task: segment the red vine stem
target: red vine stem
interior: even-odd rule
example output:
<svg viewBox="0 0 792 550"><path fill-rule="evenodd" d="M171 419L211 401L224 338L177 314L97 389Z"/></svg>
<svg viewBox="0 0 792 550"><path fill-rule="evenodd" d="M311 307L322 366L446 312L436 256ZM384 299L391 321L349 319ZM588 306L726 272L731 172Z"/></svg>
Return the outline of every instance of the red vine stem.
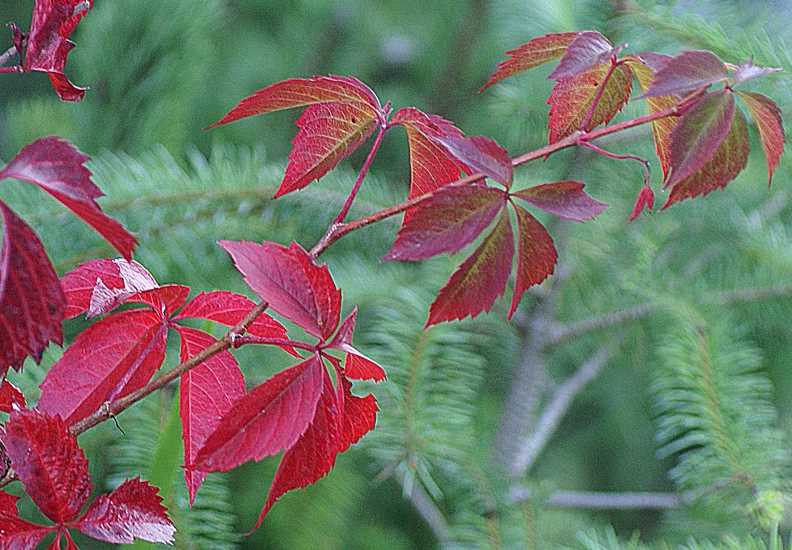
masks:
<svg viewBox="0 0 792 550"><path fill-rule="evenodd" d="M650 165L649 161L639 156L630 154L620 154L609 151L587 141L584 140L579 142L579 145L589 149L602 156L616 160L632 160L641 163L643 171L644 186L650 186Z"/></svg>

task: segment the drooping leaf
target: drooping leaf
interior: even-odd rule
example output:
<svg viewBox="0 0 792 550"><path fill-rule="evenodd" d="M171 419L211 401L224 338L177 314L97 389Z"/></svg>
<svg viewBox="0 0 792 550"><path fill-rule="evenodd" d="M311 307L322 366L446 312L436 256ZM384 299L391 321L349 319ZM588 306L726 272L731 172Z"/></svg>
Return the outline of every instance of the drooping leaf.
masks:
<svg viewBox="0 0 792 550"><path fill-rule="evenodd" d="M3 229L3 241L0 253L0 349L0 377L4 377L9 367L20 369L24 360L28 355L40 362L42 353L50 341L62 345L63 337L61 325L65 308L65 299L56 275L44 249L35 232L4 203L0 201Z"/></svg>
<svg viewBox="0 0 792 550"><path fill-rule="evenodd" d="M10 413L16 409L22 409L26 408L26 401L24 396L20 390L8 381L8 379L4 379L0 385L0 412Z"/></svg>
<svg viewBox="0 0 792 550"><path fill-rule="evenodd" d="M492 221L505 204L507 196L503 191L480 184L448 186L437 191L433 197L421 203L411 211L411 216L399 231L394 245L386 256L388 260L410 261L426 259L445 252L452 253L458 251L473 241Z"/></svg>
<svg viewBox="0 0 792 550"><path fill-rule="evenodd" d="M346 365L345 370L346 376L352 379L366 379L376 381L381 381L387 378L382 367L359 351L353 345L352 339L355 328L357 313L357 307L355 307L348 317L344 320L335 336L328 346L331 349L338 349L347 353Z"/></svg>
<svg viewBox="0 0 792 550"><path fill-rule="evenodd" d="M296 122L299 130L293 141L286 171L275 198L300 189L323 176L341 161L350 155L367 140L377 126L377 115L367 106L354 103L330 103L309 106Z"/></svg>
<svg viewBox="0 0 792 550"><path fill-rule="evenodd" d="M674 95L685 95L695 90L726 79L728 75L725 65L716 55L707 51L685 51L669 60L657 73L649 89L644 93L643 97L652 97Z"/></svg>
<svg viewBox="0 0 792 550"><path fill-rule="evenodd" d="M614 53L614 48L610 41L597 31L586 31L578 34L568 47L558 65L549 76L550 79L559 80L577 75L597 65L607 62Z"/></svg>
<svg viewBox="0 0 792 550"><path fill-rule="evenodd" d="M499 221L493 230L471 256L462 263L439 293L431 306L426 327L442 322L468 317L475 317L482 312L490 309L498 297L503 294L511 271L514 248L513 234L508 215L508 211L504 209Z"/></svg>
<svg viewBox="0 0 792 550"><path fill-rule="evenodd" d="M338 453L343 453L352 445L358 442L361 438L375 427L378 405L375 397L370 394L364 397L359 397L352 394L351 390L352 386L348 379L348 369L352 355L348 355L343 372L338 369L337 401L340 412L340 439Z"/></svg>
<svg viewBox="0 0 792 550"><path fill-rule="evenodd" d="M324 368L319 358L315 354L301 363L277 374L242 397L227 411L199 451L195 460L195 468L204 471L227 471L249 460L258 460L291 448L312 421L322 389Z"/></svg>
<svg viewBox="0 0 792 550"><path fill-rule="evenodd" d="M731 78L735 85L757 78L760 78L770 74L782 71L782 68L762 67L754 65L753 60L749 59L747 62L737 67Z"/></svg>
<svg viewBox="0 0 792 550"><path fill-rule="evenodd" d="M513 295L509 313L509 319L513 316L526 290L532 286L540 283L553 273L557 260L557 253L551 237L542 224L528 212L519 206L514 205L518 226L518 246L517 269Z"/></svg>
<svg viewBox="0 0 792 550"><path fill-rule="evenodd" d="M682 117L674 129L671 136L670 162L671 171L666 184L671 186L697 172L713 157L731 129L735 114L735 102L733 93L724 91L707 94L691 109Z"/></svg>
<svg viewBox="0 0 792 550"><path fill-rule="evenodd" d="M654 207L654 192L649 186L643 186L637 197L632 211L629 217L629 221L631 222L638 218L644 210L651 212Z"/></svg>
<svg viewBox="0 0 792 550"><path fill-rule="evenodd" d="M557 81L547 102L550 106L548 126L548 139L551 144L579 130L589 131L599 125L608 123L623 107L628 101L632 86L632 76L630 68L625 64L620 65L615 68L609 78L605 79L612 66L609 62L594 67L583 73ZM597 97L601 86L605 86L594 110L589 123L584 125L589 112Z"/></svg>
<svg viewBox="0 0 792 550"><path fill-rule="evenodd" d="M439 135L435 139L454 157L464 165L470 167L471 171L479 172L508 187L511 185L513 174L512 162L508 152L493 140L484 136L460 137L452 135Z"/></svg>
<svg viewBox="0 0 792 550"><path fill-rule="evenodd" d="M182 435L184 447L184 474L191 506L196 494L206 474L193 468L193 465L198 452L221 419L236 401L245 394L244 377L234 357L227 350L213 356L196 367L183 374L180 379L180 396L179 411L182 422ZM177 329L181 339L180 361L184 362L215 342L214 338L200 330L179 326Z"/></svg>
<svg viewBox="0 0 792 550"><path fill-rule="evenodd" d="M590 220L598 215L606 209L607 205L594 199L584 191L585 184L579 181L568 180L538 185L517 192L513 195L526 201L539 208L565 219L580 221Z"/></svg>
<svg viewBox="0 0 792 550"><path fill-rule="evenodd" d="M88 471L88 462L74 435L70 433L65 422L59 416L52 416L36 410L13 411L5 427L5 431L0 437L13 466L27 493L42 512L54 522L61 524L75 519L91 493L91 483Z"/></svg>
<svg viewBox="0 0 792 550"><path fill-rule="evenodd" d="M381 110L380 102L372 90L356 78L343 76L320 76L306 79L292 79L281 81L266 87L245 98L220 120L211 126L212 128L251 116L310 105L331 103L352 104L367 109L373 116Z"/></svg>
<svg viewBox="0 0 792 550"><path fill-rule="evenodd" d="M103 194L91 179L91 173L83 164L89 159L68 142L56 137L47 137L36 141L22 149L0 173L0 178L14 178L37 185L62 203L85 222L91 226L121 253L128 261L138 241L120 223L105 215L96 201Z"/></svg>
<svg viewBox="0 0 792 550"><path fill-rule="evenodd" d="M579 34L575 32L549 34L534 38L528 42L514 49L507 51L508 59L499 63L496 70L481 89L481 91L510 76L535 67L562 56L566 50Z"/></svg>
<svg viewBox="0 0 792 550"><path fill-rule="evenodd" d="M732 180L743 170L747 163L749 151L749 144L746 119L738 108L735 112L731 130L711 159L697 172L685 179L674 184L663 208L664 209L675 203L688 198L705 195L717 189L725 187Z"/></svg>
<svg viewBox="0 0 792 550"><path fill-rule="evenodd" d="M165 544L173 544L175 529L157 493L157 488L139 479L135 478L124 482L110 494L98 496L76 526L81 532L95 539L116 544L131 544L136 539Z"/></svg>
<svg viewBox="0 0 792 550"><path fill-rule="evenodd" d="M145 385L164 361L167 331L167 326L156 313L146 310L133 310L118 313L101 320L79 334L63 355L52 367L41 385L42 394L38 404L39 409L49 414L59 415L71 424L95 412L105 402L120 398Z"/></svg>
<svg viewBox="0 0 792 550"><path fill-rule="evenodd" d="M231 255L237 268L243 275L248 285L275 311L294 322L311 334L325 339L330 337L338 325L340 314L341 295L334 283L326 265L319 266L301 246L295 243L288 247L272 242L256 243L248 241L219 241L220 245Z"/></svg>
<svg viewBox="0 0 792 550"><path fill-rule="evenodd" d="M784 150L785 138L783 124L780 109L769 97L753 92L737 92L748 108L759 132L760 139L764 150L768 168L768 184L772 181L773 173L777 167Z"/></svg>

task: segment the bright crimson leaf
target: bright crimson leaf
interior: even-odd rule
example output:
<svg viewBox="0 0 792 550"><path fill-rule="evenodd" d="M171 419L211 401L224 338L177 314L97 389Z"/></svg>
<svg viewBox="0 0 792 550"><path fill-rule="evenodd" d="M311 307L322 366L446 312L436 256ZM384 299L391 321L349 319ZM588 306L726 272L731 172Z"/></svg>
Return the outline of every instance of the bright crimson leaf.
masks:
<svg viewBox="0 0 792 550"><path fill-rule="evenodd" d="M358 309L355 307L348 317L343 321L338 331L328 347L338 349L347 353L347 357L345 371L347 377L353 379L366 379L376 381L380 381L385 379L386 375L382 367L356 349L353 345L352 339L356 323Z"/></svg>
<svg viewBox="0 0 792 550"><path fill-rule="evenodd" d="M249 460L258 460L292 447L312 421L322 389L324 368L319 357L313 355L301 363L277 374L242 397L224 415L197 455L194 467L203 471L227 471Z"/></svg>
<svg viewBox="0 0 792 550"><path fill-rule="evenodd" d="M474 171L479 172L508 187L512 184L513 170L511 159L507 151L491 139L483 136L474 136L470 137L449 135L438 135L434 139L442 145L451 155Z"/></svg>
<svg viewBox="0 0 792 550"><path fill-rule="evenodd" d="M110 494L100 496L93 502L77 526L81 532L93 538L115 544L130 544L139 539L155 543L172 544L174 539L175 529L157 493L157 488L136 478L124 482Z"/></svg>
<svg viewBox="0 0 792 550"><path fill-rule="evenodd" d="M52 416L36 410L14 411L5 426L5 432L0 437L13 466L27 493L46 516L57 523L61 524L75 519L90 495L91 483L88 471L88 462L83 452L78 446L76 437L70 433L65 422L59 416Z"/></svg>
<svg viewBox="0 0 792 550"><path fill-rule="evenodd" d="M551 237L542 224L523 208L514 205L518 226L518 246L517 271L513 296L509 313L509 319L513 316L526 290L532 286L540 283L553 273L557 259L557 253Z"/></svg>
<svg viewBox="0 0 792 550"><path fill-rule="evenodd" d="M768 169L768 183L772 182L772 176L779 162L784 150L785 138L783 124L780 109L769 97L753 92L737 92L740 97L749 109L759 132L760 139L765 153Z"/></svg>
<svg viewBox="0 0 792 550"><path fill-rule="evenodd" d="M724 141L732 126L735 114L735 104L734 95L726 90L708 94L683 116L672 132L670 156L671 171L667 183L672 186L676 183L685 179L701 169L715 154L720 144Z"/></svg>
<svg viewBox="0 0 792 550"><path fill-rule="evenodd" d="M182 422L182 433L184 448L185 479L191 506L194 501L196 493L206 474L194 469L193 465L198 451L223 417L235 402L245 394L244 377L235 359L231 353L224 351L210 358L181 376L180 385L180 401L179 410ZM215 342L213 337L201 331L187 327L177 326L181 341L180 361L184 362Z"/></svg>
<svg viewBox="0 0 792 550"><path fill-rule="evenodd" d="M669 60L657 73L649 89L644 93L643 97L650 97L674 95L685 95L695 90L726 79L728 75L725 65L716 55L707 51L686 51Z"/></svg>
<svg viewBox="0 0 792 550"><path fill-rule="evenodd" d="M10 413L15 409L22 409L26 408L26 401L24 396L21 391L8 381L8 379L4 379L0 385L0 412Z"/></svg>
<svg viewBox="0 0 792 550"><path fill-rule="evenodd" d="M579 130L589 131L599 125L608 123L623 107L629 99L632 87L632 72L626 64L618 65L606 81L606 77L611 67L611 63L604 63L572 77L557 81L547 102L550 106L548 126L549 130L548 139L551 144ZM589 123L584 125L588 114L599 94L599 88L605 86Z"/></svg>
<svg viewBox="0 0 792 550"><path fill-rule="evenodd" d="M166 320L180 307L184 304L189 294L190 288L185 286L174 284L160 286L160 287L136 293L124 301L129 302L133 302L142 303L150 306L158 315L161 319Z"/></svg>
<svg viewBox="0 0 792 550"><path fill-rule="evenodd" d="M0 490L0 513L5 514L17 515L17 501L19 497L10 494Z"/></svg>
<svg viewBox="0 0 792 550"><path fill-rule="evenodd" d="M606 209L607 205L592 198L583 190L585 186L582 182L570 180L538 185L517 192L512 194L538 207L562 218L577 221L584 221L594 218Z"/></svg>
<svg viewBox="0 0 792 550"><path fill-rule="evenodd" d="M385 259L403 261L422 260L445 252L452 253L458 251L473 241L492 221L505 204L507 196L503 191L480 184L447 186L437 191L433 197L421 203L411 211L411 216L399 231L395 242Z"/></svg>
<svg viewBox="0 0 792 550"><path fill-rule="evenodd" d="M13 513L0 512L0 547L15 550L34 550L49 533L53 531L53 528L34 524L21 519L14 509Z"/></svg>
<svg viewBox="0 0 792 550"><path fill-rule="evenodd" d="M558 65L548 77L552 79L559 80L579 74L594 66L608 61L614 53L614 49L610 41L597 31L586 31L578 34L568 47Z"/></svg>
<svg viewBox="0 0 792 550"><path fill-rule="evenodd" d="M738 108L735 113L731 129L729 133L711 159L698 171L687 178L674 184L668 197L663 207L663 210L674 203L684 199L705 195L717 189L724 187L738 175L747 164L749 149L749 144L746 119Z"/></svg>
<svg viewBox="0 0 792 550"><path fill-rule="evenodd" d="M493 230L471 256L463 262L440 292L430 308L429 317L426 323L427 327L441 322L464 318L468 316L475 317L483 311L488 311L499 296L503 294L511 271L514 248L513 234L508 215L508 211L504 209L499 221Z"/></svg>
<svg viewBox="0 0 792 550"><path fill-rule="evenodd" d="M36 141L22 149L0 173L0 178L14 178L37 185L62 203L85 222L90 225L118 250L126 259L130 259L137 242L134 236L128 232L116 221L105 215L95 199L104 195L91 179L91 172L83 165L88 158L67 141L54 137L48 137Z"/></svg>
<svg viewBox="0 0 792 550"><path fill-rule="evenodd" d="M652 212L654 205L654 192L649 186L643 186L637 197L632 211L629 217L629 221L632 222L645 210Z"/></svg>
<svg viewBox="0 0 792 550"><path fill-rule="evenodd" d="M231 255L237 268L243 275L247 283L272 309L294 322L313 335L326 339L332 335L338 325L340 314L341 295L334 283L326 265L318 266L306 251L295 242L289 247L270 242L260 244L248 241L219 241L220 245Z"/></svg>
<svg viewBox="0 0 792 550"><path fill-rule="evenodd" d="M499 63L495 72L481 89L481 91L506 78L561 57L579 33L573 32L550 34L534 38L528 42L514 49L507 51L508 59Z"/></svg>
<svg viewBox="0 0 792 550"><path fill-rule="evenodd" d="M344 370L337 369L338 376L337 391L337 400L341 423L339 448L337 452L341 453L360 440L365 434L374 429L378 410L376 398L372 395L361 397L353 395L351 391L352 386L345 376L349 365L349 354Z"/></svg>
<svg viewBox="0 0 792 550"><path fill-rule="evenodd" d="M82 332L50 370L41 386L42 393L38 405L39 409L50 414L59 414L71 424L95 412L105 402L120 398L145 385L164 362L167 332L167 326L156 313L146 310L133 310L118 313L101 320Z"/></svg>

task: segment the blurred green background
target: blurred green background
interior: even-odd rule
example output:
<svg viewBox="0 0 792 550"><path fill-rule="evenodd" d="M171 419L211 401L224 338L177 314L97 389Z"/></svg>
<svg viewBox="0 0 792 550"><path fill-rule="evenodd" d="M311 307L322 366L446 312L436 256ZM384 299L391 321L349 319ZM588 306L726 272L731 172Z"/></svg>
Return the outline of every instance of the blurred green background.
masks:
<svg viewBox="0 0 792 550"><path fill-rule="evenodd" d="M360 305L358 346L387 367L390 381L375 388L382 410L377 430L340 458L333 472L313 487L284 496L259 530L247 537L266 495L278 458L247 465L228 475L210 477L189 512L180 472L181 441L172 387L118 417L123 433L109 423L82 437L98 492L138 473L159 486L179 529L178 548L368 549L435 548L769 548L790 534L788 471L792 392L789 276L792 272L790 162L784 158L771 188L754 130L750 166L725 190L626 224L641 178L636 165L600 159L586 151L566 151L516 172L518 187L565 178L584 179L591 194L611 206L599 219L582 225L546 220L560 250L560 275L525 298L514 323L507 322L505 299L481 319L421 330L430 302L463 255L407 265L381 263L398 225L389 220L341 240L325 257L344 296L344 311ZM476 92L506 50L547 32L596 29L635 52L710 49L732 64L748 58L786 71L750 86L773 97L790 119L792 62L784 44L792 35L792 5L786 1L429 0L294 0L99 0L76 31L66 74L77 84L92 87L81 104L60 103L40 73L0 77L0 158L9 159L24 145L43 135L60 134L91 155L95 180L108 195L101 204L141 238L136 257L162 282L189 283L195 292L219 288L249 292L216 243L217 239L294 240L311 247L338 210L366 151L361 151L313 186L272 203L294 132L295 112L275 113L211 131L202 130L244 96L279 79L317 74L354 74L397 108L410 105L448 117L468 134L487 134L516 154L545 144L549 66L510 80L481 95ZM601 373L576 399L532 469L514 482L531 489L534 498L516 503L494 451L509 394L528 408L527 433L560 384L605 343L614 353ZM39 232L60 274L89 258L113 256L111 248L52 201L19 183L3 184L0 193ZM390 131L352 212L355 217L391 204L406 196L409 174L405 135ZM586 491L664 491L698 496L678 510L597 510L555 507L549 499L559 489ZM525 371L526 346L547 336L537 331L647 303L653 313L542 350L540 362ZM251 385L288 365L288 358L275 351L243 349L237 354ZM648 127L603 139L601 146L654 158ZM43 362L10 377L35 399L38 384L61 350L52 348ZM0 19L28 27L33 0L3 0ZM619 117L642 115L645 106L634 100ZM427 508L443 515L441 529L426 522ZM65 325L69 339L87 325L78 319ZM36 517L32 503L23 500L23 517ZM733 289L750 289L745 299L733 299ZM524 371L535 377L515 384L515 374ZM176 340L166 365L176 364ZM104 547L81 538L82 548Z"/></svg>

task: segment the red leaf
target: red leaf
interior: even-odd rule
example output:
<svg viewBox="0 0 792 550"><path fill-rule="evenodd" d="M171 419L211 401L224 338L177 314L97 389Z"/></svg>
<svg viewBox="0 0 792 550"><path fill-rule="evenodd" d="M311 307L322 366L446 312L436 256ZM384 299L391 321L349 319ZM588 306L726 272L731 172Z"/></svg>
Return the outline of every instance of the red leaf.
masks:
<svg viewBox="0 0 792 550"><path fill-rule="evenodd" d="M85 89L74 86L63 74L68 55L75 45L69 38L77 24L92 6L92 0L36 0L22 68L25 71L35 71L48 73L54 89L60 98L65 101L79 101L84 97ZM18 44L16 50L21 51Z"/></svg>
<svg viewBox="0 0 792 550"><path fill-rule="evenodd" d="M287 492L314 483L328 473L333 467L341 442L339 410L334 389L327 372L322 368L320 384L322 384L321 395L310 424L294 445L290 447L284 455L277 470L266 501L255 526L258 528L277 499Z"/></svg>
<svg viewBox="0 0 792 550"><path fill-rule="evenodd" d="M5 426L5 432L0 437L14 469L25 488L26 492L45 515L59 525L75 519L91 493L91 483L88 471L88 462L74 435L70 433L64 421L59 416L51 416L35 410L14 411Z"/></svg>
<svg viewBox="0 0 792 550"><path fill-rule="evenodd" d="M39 140L23 148L20 152L0 173L0 178L14 178L37 185L54 197L90 225L118 250L125 258L130 259L137 242L134 236L129 233L117 222L104 214L95 199L104 195L91 179L91 172L83 165L88 158L67 141L54 137L47 137Z"/></svg>
<svg viewBox="0 0 792 550"><path fill-rule="evenodd" d="M446 252L451 253L456 252L472 242L488 226L505 204L507 196L503 191L480 184L447 186L437 191L433 197L421 203L411 210L411 216L399 231L395 243L384 259L406 261L421 260Z"/></svg>
<svg viewBox="0 0 792 550"><path fill-rule="evenodd" d="M346 376L352 379L369 379L377 382L385 379L386 375L382 367L353 347L352 340L356 322L357 310L356 306L348 317L343 321L338 331L328 347L342 350L347 353L346 368L345 370Z"/></svg>
<svg viewBox="0 0 792 550"><path fill-rule="evenodd" d="M343 372L338 369L337 400L340 411L340 439L338 453L343 453L352 445L356 443L366 434L375 428L378 407L376 399L372 394L361 398L351 393L351 384L345 376L349 363L349 355Z"/></svg>
<svg viewBox="0 0 792 550"><path fill-rule="evenodd" d="M431 307L426 325L427 327L441 322L464 318L468 316L475 317L483 311L488 311L499 296L503 294L511 271L514 248L513 234L508 215L508 211L504 210L499 221L493 230L469 258L463 262L440 292Z"/></svg>
<svg viewBox="0 0 792 550"><path fill-rule="evenodd" d="M10 494L0 490L0 514L17 515L17 501L19 497Z"/></svg>
<svg viewBox="0 0 792 550"><path fill-rule="evenodd" d="M674 203L684 199L705 195L717 189L724 187L740 173L747 163L749 151L749 144L747 126L744 115L738 108L735 113L731 129L711 159L697 172L685 179L674 184L668 197L663 207L663 210Z"/></svg>
<svg viewBox="0 0 792 550"><path fill-rule="evenodd" d="M581 73L596 65L608 61L614 53L614 48L608 39L598 32L594 31L580 32L567 48L558 65L548 77L552 79L557 80L571 77Z"/></svg>
<svg viewBox="0 0 792 550"><path fill-rule="evenodd" d="M674 95L685 95L695 90L726 79L728 75L724 64L716 55L707 51L686 51L669 60L656 74L652 84L642 97L650 97Z"/></svg>
<svg viewBox="0 0 792 550"><path fill-rule="evenodd" d="M204 472L195 470L192 466L198 451L234 403L245 394L244 377L234 357L227 350L210 358L181 376L180 387L180 411L184 449L185 479L189 494L190 506L194 503L195 495L205 476ZM199 330L179 326L177 329L181 338L180 360L184 362L215 342L213 337Z"/></svg>
<svg viewBox="0 0 792 550"><path fill-rule="evenodd" d="M53 527L47 527L30 523L18 517L15 509L13 513L0 512L0 547L12 550L35 550L42 541L49 533L53 531Z"/></svg>
<svg viewBox="0 0 792 550"><path fill-rule="evenodd" d="M142 303L150 306L158 315L161 319L166 320L180 307L184 304L190 292L190 288L182 285L172 284L136 293L125 300L125 302L131 302Z"/></svg>
<svg viewBox="0 0 792 550"><path fill-rule="evenodd" d="M450 135L439 135L433 139L445 147L448 152L465 165L476 171L501 183L507 187L511 185L513 174L512 162L508 152L493 140L483 136L461 137Z"/></svg>
<svg viewBox="0 0 792 550"><path fill-rule="evenodd" d="M518 247L517 270L513 296L508 318L513 316L526 290L532 286L540 283L553 273L557 259L557 253L551 237L542 224L523 208L514 205L518 226Z"/></svg>
<svg viewBox="0 0 792 550"><path fill-rule="evenodd" d="M195 459L195 468L205 471L227 471L249 460L258 460L290 448L305 431L314 416L321 391L324 368L320 359L314 355L301 363L277 374L252 390L233 405L222 418L214 431L208 438Z"/></svg>
<svg viewBox="0 0 792 550"><path fill-rule="evenodd" d="M768 169L768 184L772 181L773 174L779 162L784 150L785 139L782 119L780 110L776 104L768 97L758 93L748 92L737 92L749 109L759 132L760 138L766 157Z"/></svg>
<svg viewBox="0 0 792 550"><path fill-rule="evenodd" d="M279 82L266 87L245 98L219 121L213 124L212 128L251 116L287 109L318 104L335 103L359 105L375 116L381 109L380 103L373 91L360 81L352 77L338 76L320 76L306 79L291 79Z"/></svg>
<svg viewBox="0 0 792 550"><path fill-rule="evenodd" d="M735 110L735 102L733 94L727 91L721 91L707 94L679 120L671 135L671 143L670 158L671 172L666 185L672 185L687 178L702 168L715 154L720 144L724 141L732 126Z"/></svg>
<svg viewBox="0 0 792 550"><path fill-rule="evenodd" d="M16 409L22 409L26 408L26 401L24 396L18 388L17 388L6 379L5 378L0 386L0 412L10 413Z"/></svg>
<svg viewBox="0 0 792 550"><path fill-rule="evenodd" d="M0 200L0 212L3 222L3 244L0 253L0 348L0 377L4 376L10 366L20 370L25 358L29 355L40 361L43 351L51 341L61 345L63 338L61 325L65 307L65 301L57 276L41 243L33 230Z"/></svg>
<svg viewBox="0 0 792 550"><path fill-rule="evenodd" d="M91 505L77 527L81 532L93 538L114 544L130 544L139 539L155 543L172 544L174 539L175 529L157 493L157 488L136 478L126 481L109 494L98 497Z"/></svg>
<svg viewBox="0 0 792 550"><path fill-rule="evenodd" d="M569 180L543 184L519 191L513 194L537 207L554 214L562 218L577 221L584 221L594 218L606 209L607 205L592 198L583 190L585 185L578 181Z"/></svg>
<svg viewBox="0 0 792 550"><path fill-rule="evenodd" d="M326 340L334 332L339 323L341 295L334 283L326 265L318 266L306 251L294 242L289 248L273 242L256 243L247 241L219 241L220 245L231 255L237 268L243 275L248 285L275 311L294 322L311 334Z"/></svg>
<svg viewBox="0 0 792 550"><path fill-rule="evenodd" d="M653 191L650 187L646 186L642 188L637 197L631 214L628 221L632 222L639 217L643 210L652 211L654 206L654 195Z"/></svg>
<svg viewBox="0 0 792 550"><path fill-rule="evenodd" d="M58 414L71 424L95 412L104 402L118 399L145 385L162 364L165 354L167 327L155 313L145 310L133 310L115 314L96 323L78 335L75 340L60 359L52 366L41 386L42 393L38 405L39 409L50 414Z"/></svg>
<svg viewBox="0 0 792 550"><path fill-rule="evenodd" d="M323 176L340 162L351 154L369 138L377 124L377 116L367 105L351 103L321 104L308 107L296 122L299 130L293 141L286 172L275 197L276 198L304 187Z"/></svg>
<svg viewBox="0 0 792 550"><path fill-rule="evenodd" d="M481 91L506 78L518 73L535 67L562 56L568 47L580 33L573 32L549 34L534 38L515 49L507 51L508 59L499 63L495 72L481 89Z"/></svg>
<svg viewBox="0 0 792 550"><path fill-rule="evenodd" d="M607 80L604 79L612 66L609 62L594 67L583 73L557 81L547 102L550 106L549 117L549 142L554 143L578 130L590 131L598 125L608 123L626 104L630 96L632 85L632 73L627 65L618 65ZM589 123L584 125L590 109L598 95L601 86L605 86Z"/></svg>

